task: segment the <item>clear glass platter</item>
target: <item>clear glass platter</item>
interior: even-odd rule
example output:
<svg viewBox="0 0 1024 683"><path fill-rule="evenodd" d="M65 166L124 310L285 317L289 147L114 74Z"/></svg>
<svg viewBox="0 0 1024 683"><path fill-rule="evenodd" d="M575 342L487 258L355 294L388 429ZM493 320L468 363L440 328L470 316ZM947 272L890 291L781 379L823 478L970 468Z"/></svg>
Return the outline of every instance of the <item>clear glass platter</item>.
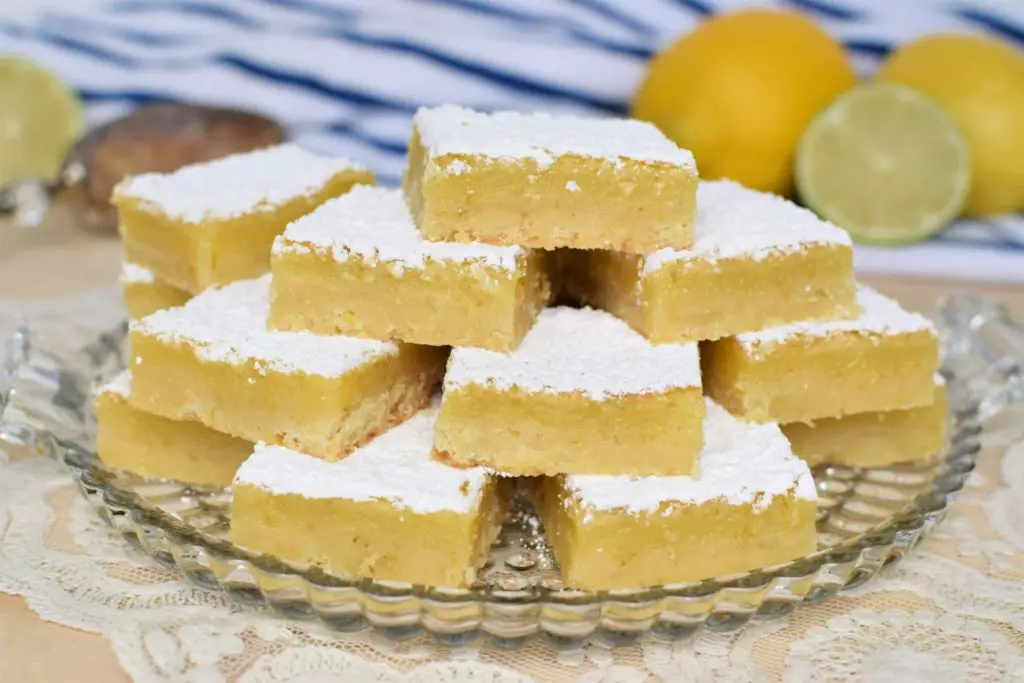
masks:
<svg viewBox="0 0 1024 683"><path fill-rule="evenodd" d="M556 646L571 648L596 635L608 642L625 644L647 636L676 641L700 629L733 630L752 619L771 618L869 581L881 568L905 555L942 518L974 467L985 422L1024 393L1024 334L994 302L959 295L941 303L937 320L943 344L943 369L950 393L951 425L948 448L930 461L875 469L823 467L814 471L819 497L817 552L794 561L741 574L681 584L605 592L576 591L562 586L535 516L524 501L514 501L514 513L493 548L480 580L471 589L451 589L351 578L285 562L233 545L227 538L230 522L231 490L140 478L110 469L94 456L93 387L123 368L125 326L96 336L85 348L70 348L62 335L22 329L7 341L0 363L0 439L11 447L29 448L62 460L98 513L132 545L205 589L222 590L243 606L268 606L287 618L317 619L332 629L344 632L373 628L396 640L428 633L452 647L485 637L510 648L541 636Z"/></svg>

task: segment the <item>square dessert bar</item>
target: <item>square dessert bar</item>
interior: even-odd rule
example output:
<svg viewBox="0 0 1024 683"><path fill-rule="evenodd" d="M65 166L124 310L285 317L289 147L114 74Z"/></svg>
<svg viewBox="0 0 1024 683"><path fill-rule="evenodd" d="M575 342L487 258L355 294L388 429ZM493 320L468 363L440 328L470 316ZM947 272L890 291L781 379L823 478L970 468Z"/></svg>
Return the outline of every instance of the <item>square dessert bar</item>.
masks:
<svg viewBox="0 0 1024 683"><path fill-rule="evenodd" d="M665 247L686 248L691 244L697 173L692 153L679 148L650 123L633 120L595 119L506 112L486 114L452 106L418 110L414 118L407 170L403 184L409 205L424 237L428 240L489 243L550 249L557 247L600 248L644 254Z"/></svg>
<svg viewBox="0 0 1024 683"><path fill-rule="evenodd" d="M780 426L789 440L795 453L813 466L825 463L850 467L882 467L898 463L932 459L941 453L946 441L949 423L948 400L946 389L941 377L937 375L934 390L934 401L929 405L900 410L863 412L838 418L825 418L807 423L793 423Z"/></svg>
<svg viewBox="0 0 1024 683"><path fill-rule="evenodd" d="M780 197L751 190L731 181L701 182L698 188L694 246L686 250L662 249L644 256L597 250L561 252L567 296L615 313L650 340L659 343L710 340L793 322L847 317L856 312L851 239L845 231Z"/></svg>
<svg viewBox="0 0 1024 683"><path fill-rule="evenodd" d="M119 279L122 289L125 305L130 319L139 319L159 310L183 305L192 295L188 292L156 279L152 271L135 264L123 263Z"/></svg>
<svg viewBox="0 0 1024 683"><path fill-rule="evenodd" d="M704 413L697 344L653 346L616 317L598 310L557 307L543 310L536 324L516 350L507 355L479 349L455 348L449 360L435 439L436 457L460 466L481 465L512 475L531 475L569 473L632 474L648 473L675 474L692 472L702 445L702 424Z"/></svg>
<svg viewBox="0 0 1024 683"><path fill-rule="evenodd" d="M158 279L194 294L208 287L257 276L269 270L271 244L289 222L305 214L328 199L342 194L358 183L373 183L372 172L350 160L318 156L290 143L193 165L166 174L152 173L127 178L115 188L112 199L118 210L127 260L152 270Z"/></svg>
<svg viewBox="0 0 1024 683"><path fill-rule="evenodd" d="M177 421L138 410L127 401L131 393L131 373L125 371L97 391L94 406L97 422L96 452L102 461L112 467L146 477L171 479L200 485L229 485L237 469L252 452L253 443L212 430L197 422Z"/></svg>
<svg viewBox="0 0 1024 683"><path fill-rule="evenodd" d="M802 422L869 411L898 410L932 404L934 397L933 378L939 363L937 332L931 322L921 315L904 311L896 302L861 284L856 292L861 314L844 320L797 323L739 335L703 344L700 352L706 393L738 416L761 422Z"/></svg>
<svg viewBox="0 0 1024 683"><path fill-rule="evenodd" d="M571 587L594 590L655 586L722 576L789 561L816 550L816 490L807 465L795 456L777 425L759 425L734 418L721 407L708 400L699 476L643 477L572 475L548 479L541 483L539 510L564 581Z"/></svg>
<svg viewBox="0 0 1024 683"><path fill-rule="evenodd" d="M287 446L330 460L344 457L350 450L424 407L441 378L446 352L441 349L337 336L318 336L310 333L267 331L265 322L269 306L269 276L207 290L179 308L162 310L131 325L133 385L130 402L140 409L176 420L195 419L216 430L249 440Z"/></svg>
<svg viewBox="0 0 1024 683"><path fill-rule="evenodd" d="M273 248L271 309L268 324L276 329L309 331L424 344L475 347L506 351L516 347L547 301L550 291L541 253L517 247L431 242L422 239L399 191L373 187L357 187L345 196L327 202L312 213L290 224Z"/></svg>
<svg viewBox="0 0 1024 683"><path fill-rule="evenodd" d="M458 588L471 584L499 531L503 514L494 479L481 468L456 469L430 459L435 412L428 408L340 461L329 463L288 449L260 444L238 472L233 487L232 540L237 544L290 561L313 565L346 575Z"/></svg>

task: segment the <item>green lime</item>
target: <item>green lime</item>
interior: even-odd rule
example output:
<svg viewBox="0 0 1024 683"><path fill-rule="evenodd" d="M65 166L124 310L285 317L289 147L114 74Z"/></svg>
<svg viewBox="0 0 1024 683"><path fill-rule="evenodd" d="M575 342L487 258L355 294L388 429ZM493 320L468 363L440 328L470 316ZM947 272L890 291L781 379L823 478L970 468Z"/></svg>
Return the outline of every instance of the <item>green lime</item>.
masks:
<svg viewBox="0 0 1024 683"><path fill-rule="evenodd" d="M0 186L15 180L54 180L59 173L66 155L82 131L82 113L78 98L55 74L36 64L15 56L2 56L0 60Z"/></svg>
<svg viewBox="0 0 1024 683"><path fill-rule="evenodd" d="M961 212L970 188L971 166L967 142L950 116L934 101L907 87L888 84L867 84L844 93L818 115L803 134L796 154L796 187L804 203L826 219L846 229L856 241L894 245L921 241L941 230Z"/></svg>

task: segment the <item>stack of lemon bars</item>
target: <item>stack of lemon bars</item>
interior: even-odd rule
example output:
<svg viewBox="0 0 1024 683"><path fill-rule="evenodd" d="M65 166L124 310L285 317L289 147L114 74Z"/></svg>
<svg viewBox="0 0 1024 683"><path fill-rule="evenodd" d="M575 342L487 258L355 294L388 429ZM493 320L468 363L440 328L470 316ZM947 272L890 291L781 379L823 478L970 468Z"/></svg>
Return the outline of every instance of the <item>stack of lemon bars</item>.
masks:
<svg viewBox="0 0 1024 683"><path fill-rule="evenodd" d="M851 242L845 232L781 198L725 181L700 182L692 155L643 122L473 111L445 105L415 114L402 190L376 188L370 171L348 160L320 157L289 144L156 175L130 177L115 190L126 256L122 283L132 318L130 369L97 393L98 455L110 466L146 476L233 487L231 538L243 547L352 576L444 586L472 585L506 514L510 483L531 493L565 585L583 589L638 587L702 579L784 562L816 550L816 491L809 463L867 467L933 457L941 450L948 421L934 326L854 279Z"/></svg>

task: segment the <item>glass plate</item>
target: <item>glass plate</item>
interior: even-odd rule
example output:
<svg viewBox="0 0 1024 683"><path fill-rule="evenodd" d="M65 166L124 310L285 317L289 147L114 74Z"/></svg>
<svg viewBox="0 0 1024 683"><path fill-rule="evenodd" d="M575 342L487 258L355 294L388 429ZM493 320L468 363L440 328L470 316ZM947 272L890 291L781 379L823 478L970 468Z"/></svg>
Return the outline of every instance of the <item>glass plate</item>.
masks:
<svg viewBox="0 0 1024 683"><path fill-rule="evenodd" d="M952 401L949 448L931 461L876 469L821 467L814 472L820 498L817 552L794 561L737 575L660 587L599 592L572 590L562 586L535 516L523 500L514 500L514 515L495 544L481 580L471 589L449 589L350 578L248 551L227 541L230 518L231 490L140 478L107 468L93 454L95 428L90 396L94 387L123 367L124 326L96 337L86 348L71 349L58 335L21 330L8 340L0 365L0 440L63 459L94 508L133 545L203 588L222 590L242 605L270 607L288 618L318 619L337 632L374 628L391 638L408 638L427 631L444 644L458 646L484 636L510 648L538 635L559 647L575 647L595 634L614 644L631 642L648 634L658 639L681 639L700 629L734 630L753 618L770 618L868 581L885 565L901 558L938 522L974 467L984 421L1021 395L1024 384L1024 334L998 306L985 299L960 296L941 303L938 320L943 348L943 368Z"/></svg>

